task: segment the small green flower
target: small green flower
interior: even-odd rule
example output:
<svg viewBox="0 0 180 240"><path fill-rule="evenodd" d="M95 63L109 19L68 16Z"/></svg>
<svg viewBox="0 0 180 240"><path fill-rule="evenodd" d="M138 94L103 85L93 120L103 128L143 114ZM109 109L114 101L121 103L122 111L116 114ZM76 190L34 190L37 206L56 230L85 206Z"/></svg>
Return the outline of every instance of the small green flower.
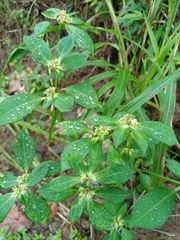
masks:
<svg viewBox="0 0 180 240"><path fill-rule="evenodd" d="M70 23L71 19L71 17L69 17L69 16L66 12L66 10L62 10L56 17L56 19L58 23L59 24Z"/></svg>

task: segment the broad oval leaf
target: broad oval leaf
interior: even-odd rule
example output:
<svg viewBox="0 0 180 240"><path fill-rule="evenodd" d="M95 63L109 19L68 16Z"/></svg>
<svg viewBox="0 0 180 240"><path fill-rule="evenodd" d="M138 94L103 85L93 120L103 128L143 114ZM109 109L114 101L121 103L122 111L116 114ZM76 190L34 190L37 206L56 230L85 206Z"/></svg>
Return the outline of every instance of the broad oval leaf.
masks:
<svg viewBox="0 0 180 240"><path fill-rule="evenodd" d="M122 202L131 195L122 189L115 187L104 187L100 189L95 191L95 195L106 200L106 201L117 204L117 203Z"/></svg>
<svg viewBox="0 0 180 240"><path fill-rule="evenodd" d="M173 172L176 176L180 177L180 163L174 160L170 159L166 159L168 169Z"/></svg>
<svg viewBox="0 0 180 240"><path fill-rule="evenodd" d="M36 108L37 108L41 101L42 101L40 97L39 96L22 93L23 94L18 94L7 98L2 102L0 104L0 126L2 126L9 123L13 123L23 119L24 117L30 113Z"/></svg>
<svg viewBox="0 0 180 240"><path fill-rule="evenodd" d="M49 184L47 184L43 186L38 190L39 192L46 200L56 202L60 202L70 198L76 194L77 192L78 194L78 188L74 188L66 189L66 191L59 191L59 192L52 190L49 188Z"/></svg>
<svg viewBox="0 0 180 240"><path fill-rule="evenodd" d="M74 98L74 101L81 106L86 108L89 109L101 106L98 100L97 94L93 87L89 84L85 82L81 82L83 83L80 83L70 86L64 89Z"/></svg>
<svg viewBox="0 0 180 240"><path fill-rule="evenodd" d="M114 220L112 215L110 215L108 211L101 205L99 203L92 201L89 205L88 213L90 222L91 222L96 229L101 231L110 230L113 220Z"/></svg>
<svg viewBox="0 0 180 240"><path fill-rule="evenodd" d="M49 61L51 61L53 58L53 56L49 47L46 43L46 42L41 39L38 38L33 36L24 36L24 42L32 54L34 60L38 63L44 65L48 65Z"/></svg>
<svg viewBox="0 0 180 240"><path fill-rule="evenodd" d="M155 138L156 139L163 143L168 144L166 145L171 146L177 143L177 140L173 130L171 128L164 124L160 122L150 121L146 121L148 122L143 122L139 123L139 125L142 129L143 132L149 137Z"/></svg>
<svg viewBox="0 0 180 240"><path fill-rule="evenodd" d="M61 159L60 163L61 167L61 170L64 171L71 168L69 161L73 156L79 157L80 159L84 159L84 158L97 141L97 138L84 138L77 140L67 145L61 155Z"/></svg>
<svg viewBox="0 0 180 240"><path fill-rule="evenodd" d="M57 122L56 121L57 126L61 127L60 128L59 133L65 135L73 136L74 135L82 134L90 132L90 129L84 124L79 121L75 120L67 120L69 121Z"/></svg>
<svg viewBox="0 0 180 240"><path fill-rule="evenodd" d="M0 197L0 222L2 222L8 214L10 211L12 207L15 202L16 198L13 193L9 193L5 194L1 196Z"/></svg>
<svg viewBox="0 0 180 240"><path fill-rule="evenodd" d="M47 11L42 12L42 16L43 15L48 18L51 19L56 19L56 16L62 11L60 9L54 8L50 8L46 10Z"/></svg>
<svg viewBox="0 0 180 240"><path fill-rule="evenodd" d="M95 125L107 126L118 127L118 121L116 119L106 116L94 116L96 117L91 118L93 117L87 119L87 122Z"/></svg>
<svg viewBox="0 0 180 240"><path fill-rule="evenodd" d="M141 150L143 154L144 155L145 155L148 145L148 141L144 133L138 129L134 128L131 128L131 132L136 143L137 143Z"/></svg>
<svg viewBox="0 0 180 240"><path fill-rule="evenodd" d="M75 175L80 175L80 176L84 175L84 174L86 171L86 167L82 159L82 158L75 154L70 156L69 157L69 163Z"/></svg>
<svg viewBox="0 0 180 240"><path fill-rule="evenodd" d="M48 170L46 176L46 177L53 176L59 172L60 170L60 163L56 161L52 160L48 160L44 163L48 166Z"/></svg>
<svg viewBox="0 0 180 240"><path fill-rule="evenodd" d="M0 188L10 188L14 186L16 186L20 184L20 182L17 176L15 176L10 174L8 175L7 175L1 178L0 181Z"/></svg>
<svg viewBox="0 0 180 240"><path fill-rule="evenodd" d="M71 222L74 223L78 221L83 211L84 205L84 199L83 197L79 197L75 199L71 206L70 212L69 213L69 217L68 217Z"/></svg>
<svg viewBox="0 0 180 240"><path fill-rule="evenodd" d="M16 138L17 142L13 144L12 148L14 152L15 156L15 159L18 164L24 168L27 169L29 168L35 155L35 144L32 138L28 135L22 132L18 132L16 135Z"/></svg>
<svg viewBox="0 0 180 240"><path fill-rule="evenodd" d="M153 229L158 227L162 225L167 219L171 213L174 207L175 201L175 191L173 190L161 188L157 188L150 191L143 196L135 203L133 213L130 215L131 217L128 224L130 228L144 228Z"/></svg>
<svg viewBox="0 0 180 240"><path fill-rule="evenodd" d="M70 96L66 94L62 93L60 94L55 94L55 95L52 102L53 102L53 104L59 111L64 112L68 112L72 111L73 105L74 103L74 99Z"/></svg>
<svg viewBox="0 0 180 240"><path fill-rule="evenodd" d="M63 57L67 56L72 50L74 45L74 41L72 36L68 36L63 38L57 43L56 50L56 58L59 58L60 60L64 58Z"/></svg>
<svg viewBox="0 0 180 240"><path fill-rule="evenodd" d="M91 52L94 52L94 45L92 40L88 34L84 31L75 26L71 25L67 25L65 26L68 33L68 34L73 36L77 45L78 45L78 47Z"/></svg>
<svg viewBox="0 0 180 240"><path fill-rule="evenodd" d="M41 37L45 35L40 33L42 33L42 32L46 30L46 29L50 24L50 22L46 21L42 21L44 22L41 22L35 25L34 29L34 33L33 36L35 36L40 35Z"/></svg>
<svg viewBox="0 0 180 240"><path fill-rule="evenodd" d="M35 194L31 193L28 197L28 199L25 203L25 213L26 217L32 221L33 222L45 224L46 223L48 219L50 214L50 210L48 205L46 201L42 198L38 196Z"/></svg>
<svg viewBox="0 0 180 240"><path fill-rule="evenodd" d="M107 167L100 171L95 173L93 176L96 180L97 182L105 184L119 183L122 184L126 182L134 172L134 171L127 167L128 166L117 165L119 164L114 164L109 167Z"/></svg>
<svg viewBox="0 0 180 240"><path fill-rule="evenodd" d="M64 57L60 63L60 69L64 71L72 70L76 70L82 66L87 59L88 57L88 55L86 54L80 53L82 54L77 53L73 53L75 54L72 54L66 57Z"/></svg>

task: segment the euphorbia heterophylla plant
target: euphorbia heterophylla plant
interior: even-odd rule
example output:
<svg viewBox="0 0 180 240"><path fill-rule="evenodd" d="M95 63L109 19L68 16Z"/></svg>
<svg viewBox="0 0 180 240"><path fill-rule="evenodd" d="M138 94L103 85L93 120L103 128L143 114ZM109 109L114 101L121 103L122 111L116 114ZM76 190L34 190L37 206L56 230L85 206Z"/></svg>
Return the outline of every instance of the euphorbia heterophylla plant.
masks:
<svg viewBox="0 0 180 240"><path fill-rule="evenodd" d="M180 182L164 176L164 171L160 173L153 171L154 162L153 154L156 147L161 144L167 148L176 144L177 140L173 130L166 123L150 121L142 109L143 104L150 100L152 96L158 94L169 84L175 81L180 71L175 71L170 77L166 77L145 88L144 92L128 103L126 96L126 89L130 81L131 72L118 65L113 65L103 60L95 60L93 42L88 34L82 28L88 26L84 22L63 10L52 8L42 13L45 17L57 20L57 26L51 26L49 22L45 21L36 25L32 36L24 36L24 43L11 54L10 59L17 59L30 52L34 61L46 68L47 76L33 94L29 91L4 98L0 105L0 126L12 124L22 129L16 133L16 141L12 146L14 154L14 165L18 167L22 174L18 176L8 173L0 178L0 187L10 189L9 193L0 196L0 221L3 221L16 200L25 205L25 214L31 221L45 224L48 220L50 212L47 201L61 202L74 197L69 214L69 221L76 223L84 212L87 215L91 224L98 230L107 232L103 239L133 239L132 228L146 228L153 229L159 227L166 221L174 207L176 193L180 188ZM37 133L42 134L48 138L48 143L52 139L67 144L59 157L59 161L55 160L42 161L39 165L33 163L36 153L34 140L27 133L26 128ZM91 77L82 82L66 87L60 85L64 80L68 81L67 73L71 74L80 67L95 65L100 66L105 64L109 71ZM31 119L35 118L33 112L44 113L49 120L49 129L35 125L33 121L27 122L27 116L31 113ZM161 158L155 159L164 166L167 162L167 167L180 178L180 164L173 160L168 159L167 150L162 162ZM85 110L79 118L72 120L64 120L63 113L72 111L75 104ZM109 83L105 84L97 91L92 85L106 78L114 78ZM43 39L45 34L56 31L55 37L49 45ZM176 189L169 189L162 184L165 179L178 185ZM58 39L61 29L66 30L68 36ZM103 101L101 97L107 91L109 95L107 101ZM67 169L73 170L71 175L64 174ZM110 87L114 87L113 91L109 94ZM159 184L155 185L154 176ZM31 189L36 186L37 192Z"/></svg>

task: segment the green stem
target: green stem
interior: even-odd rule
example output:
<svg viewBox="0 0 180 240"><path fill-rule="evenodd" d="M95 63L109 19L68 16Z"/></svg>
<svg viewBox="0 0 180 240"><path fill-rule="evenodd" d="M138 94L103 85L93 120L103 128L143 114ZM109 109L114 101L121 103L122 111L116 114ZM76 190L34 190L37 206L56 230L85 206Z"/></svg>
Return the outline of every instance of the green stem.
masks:
<svg viewBox="0 0 180 240"><path fill-rule="evenodd" d="M126 69L128 69L128 67L127 54L126 53L124 44L123 39L121 36L121 32L119 26L117 18L115 14L113 6L111 0L105 0L111 16L112 21L114 25L114 29L119 33L116 36L118 41L119 47L119 52L118 50L119 56L119 62L121 67L125 66L123 67Z"/></svg>
<svg viewBox="0 0 180 240"><path fill-rule="evenodd" d="M30 129L30 130L43 135L47 137L49 137L49 132L48 132L37 127L31 125L30 123L20 121L18 122L17 123L17 124L26 128ZM61 142L67 144L70 143L62 138L60 138L56 136L52 135L51 138L58 141L59 142Z"/></svg>
<svg viewBox="0 0 180 240"><path fill-rule="evenodd" d="M160 180L160 178L164 180L168 181L175 184L180 185L180 181L177 181L173 179L166 177L163 176L153 172L143 169L144 170L137 168L133 169L137 172L142 172L147 173L154 176L158 177ZM180 187L180 186L178 187L179 189Z"/></svg>

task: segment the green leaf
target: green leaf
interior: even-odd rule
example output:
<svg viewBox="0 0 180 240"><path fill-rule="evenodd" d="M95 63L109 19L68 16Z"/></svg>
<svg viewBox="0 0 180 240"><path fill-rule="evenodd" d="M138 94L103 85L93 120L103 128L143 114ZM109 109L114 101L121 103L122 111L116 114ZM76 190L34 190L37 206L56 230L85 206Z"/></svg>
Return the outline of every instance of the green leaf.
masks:
<svg viewBox="0 0 180 240"><path fill-rule="evenodd" d="M149 176L149 175L142 173L140 173L139 176L140 184L143 190L147 191L147 193L150 189L151 185L151 180Z"/></svg>
<svg viewBox="0 0 180 240"><path fill-rule="evenodd" d="M143 122L139 123L139 125L142 129L143 132L149 137L155 138L156 139L163 143L167 144L169 146L175 145L177 142L177 140L173 130L171 128L164 124L160 122L148 121L147 122Z"/></svg>
<svg viewBox="0 0 180 240"><path fill-rule="evenodd" d="M118 183L122 184L126 182L134 172L135 171L133 171L127 167L126 166L122 166L117 164L113 164L112 166L104 168L104 169L94 174L93 176L96 180L97 182L105 184Z"/></svg>
<svg viewBox="0 0 180 240"><path fill-rule="evenodd" d="M72 50L74 45L74 41L72 36L68 36L63 38L57 43L56 50L56 58L59 58L60 60L64 58L64 56L67 56Z"/></svg>
<svg viewBox="0 0 180 240"><path fill-rule="evenodd" d="M74 99L76 103L85 108L89 109L94 108L100 106L96 92L93 87L89 84L85 82L81 82L81 83L76 84L68 87L64 89L74 98Z"/></svg>
<svg viewBox="0 0 180 240"><path fill-rule="evenodd" d="M16 186L20 184L20 182L17 176L16 176L9 174L10 175L6 175L0 179L0 188L10 188L14 186Z"/></svg>
<svg viewBox="0 0 180 240"><path fill-rule="evenodd" d="M40 182L41 182L43 178L47 175L48 167L45 161L44 163L42 163L36 167L35 168L28 177L26 181L26 185L29 189L30 188L34 186Z"/></svg>
<svg viewBox="0 0 180 240"><path fill-rule="evenodd" d="M110 230L112 222L113 222L113 218L109 213L103 206L98 203L93 201L89 205L88 213L89 217L89 220L97 230L101 231Z"/></svg>
<svg viewBox="0 0 180 240"><path fill-rule="evenodd" d="M103 156L101 148L99 144L97 142L97 145L96 143L90 151L87 157L87 161L88 171L93 173L94 172L98 169L99 169L100 165L101 165L103 160Z"/></svg>
<svg viewBox="0 0 180 240"><path fill-rule="evenodd" d="M130 131L129 127L122 127L124 128L119 128L115 129L112 136L114 143L114 144L116 148L124 141L128 138Z"/></svg>
<svg viewBox="0 0 180 240"><path fill-rule="evenodd" d="M115 187L104 187L100 189L95 191L95 195L106 200L106 201L117 204L117 203L122 202L131 195L122 189Z"/></svg>
<svg viewBox="0 0 180 240"><path fill-rule="evenodd" d="M72 70L76 70L82 66L87 59L88 57L88 55L86 54L80 53L82 54L77 53L73 53L75 54L72 54L66 57L64 57L60 63L60 69L64 71Z"/></svg>
<svg viewBox="0 0 180 240"><path fill-rule="evenodd" d="M50 210L48 205L46 201L40 197L35 194L31 193L28 197L27 201L25 203L25 213L26 217L32 221L33 222L45 224L46 223L48 219L50 214Z"/></svg>
<svg viewBox="0 0 180 240"><path fill-rule="evenodd" d="M44 65L48 65L49 61L53 60L53 56L49 47L43 40L33 36L24 36L24 42L30 51L31 51L33 59L38 63Z"/></svg>
<svg viewBox="0 0 180 240"><path fill-rule="evenodd" d="M15 159L18 164L24 168L27 169L29 168L35 155L35 144L32 138L28 135L22 132L18 132L16 135L16 138L17 142L13 144L12 148L14 152L15 156Z"/></svg>
<svg viewBox="0 0 180 240"><path fill-rule="evenodd" d="M117 151L116 150L111 144L108 144L108 149L106 154L106 158L109 166L110 165L111 165L115 163L118 164L124 165L124 161L123 160L120 156L119 152Z"/></svg>
<svg viewBox="0 0 180 240"><path fill-rule="evenodd" d="M124 228L122 228L121 233L121 240L133 240L133 234L128 230Z"/></svg>
<svg viewBox="0 0 180 240"><path fill-rule="evenodd" d="M8 214L10 211L12 207L15 202L16 198L13 193L9 193L5 194L1 196L0 197L0 222L2 222Z"/></svg>
<svg viewBox="0 0 180 240"><path fill-rule="evenodd" d="M48 170L46 176L47 177L53 176L59 172L60 170L60 163L56 161L52 160L48 160L44 163L47 164L48 168Z"/></svg>
<svg viewBox="0 0 180 240"><path fill-rule="evenodd" d="M76 156L80 158L80 159L84 159L84 158L88 153L92 147L93 147L97 140L96 138L84 138L77 140L67 145L61 155L61 159L60 163L61 167L61 171L64 171L72 167L70 166L69 162L69 159L73 157L71 156Z"/></svg>
<svg viewBox="0 0 180 240"><path fill-rule="evenodd" d="M118 219L120 219L125 215L127 211L128 205L127 203L126 203L122 205L118 211L119 212L116 212L115 216L116 215Z"/></svg>
<svg viewBox="0 0 180 240"><path fill-rule="evenodd" d="M78 25L81 24L79 25L84 24L84 23L85 22L80 19L76 17L71 17L71 19L70 23L73 24Z"/></svg>
<svg viewBox="0 0 180 240"><path fill-rule="evenodd" d="M148 141L144 133L138 129L134 128L131 128L131 133L132 131L133 138L140 148L143 154L144 156L147 150L148 145Z"/></svg>
<svg viewBox="0 0 180 240"><path fill-rule="evenodd" d="M42 14L42 15L50 19L56 19L56 16L62 11L60 9L54 8L50 8L48 9L40 14Z"/></svg>
<svg viewBox="0 0 180 240"><path fill-rule="evenodd" d="M39 96L22 93L23 94L18 94L7 98L2 102L0 104L0 126L2 126L9 123L13 123L18 121L22 119L27 115L32 112L35 108L37 108L41 101L42 101L40 97Z"/></svg>
<svg viewBox="0 0 180 240"><path fill-rule="evenodd" d="M75 120L67 120L69 121L58 122L57 120L56 124L59 128L60 127L59 133L65 135L71 136L75 135L82 134L90 132L90 129L84 124L79 121Z"/></svg>
<svg viewBox="0 0 180 240"><path fill-rule="evenodd" d="M119 232L114 228L112 229L111 229L109 237L110 240L120 240L121 239L120 236Z"/></svg>
<svg viewBox="0 0 180 240"><path fill-rule="evenodd" d="M94 52L94 45L92 40L88 34L84 31L72 25L66 25L65 27L69 35L73 36L78 47L91 52Z"/></svg>
<svg viewBox="0 0 180 240"><path fill-rule="evenodd" d="M44 36L44 32L43 34L40 34L46 30L46 28L51 24L47 21L42 21L44 22L41 22L35 25L34 29L34 33L33 36L35 36L40 35L38 36L42 37Z"/></svg>
<svg viewBox="0 0 180 240"><path fill-rule="evenodd" d="M73 107L74 101L72 97L66 94L62 93L60 94L55 94L55 95L52 102L53 102L53 104L59 111L64 112L68 112L72 111Z"/></svg>
<svg viewBox="0 0 180 240"><path fill-rule="evenodd" d="M180 177L180 163L174 160L170 159L166 159L168 169L173 172L176 176Z"/></svg>
<svg viewBox="0 0 180 240"><path fill-rule="evenodd" d="M52 190L49 188L49 184L46 184L43 186L38 190L39 192L46 200L56 202L60 202L70 198L76 194L77 192L78 194L78 188L74 188L66 189L66 191L58 191L60 192Z"/></svg>
<svg viewBox="0 0 180 240"><path fill-rule="evenodd" d="M85 172L86 174L86 166L85 166L83 161L81 157L80 157L76 154L69 156L69 162L73 172L74 172L75 175L80 175L80 176L84 174Z"/></svg>
<svg viewBox="0 0 180 240"><path fill-rule="evenodd" d="M81 179L79 178L81 177L67 176L60 176L55 178L50 182L49 182L43 186L45 189L45 186L50 190L57 192L60 192L68 189L74 186L78 183L79 183Z"/></svg>
<svg viewBox="0 0 180 240"><path fill-rule="evenodd" d="M69 214L69 218L68 216L70 222L74 223L78 221L83 211L84 205L84 199L83 197L79 197L75 199L71 206L71 207Z"/></svg>
<svg viewBox="0 0 180 240"><path fill-rule="evenodd" d="M162 225L167 219L171 213L174 207L175 201L175 191L173 190L161 188L157 188L150 191L139 199L135 204L134 207L129 223L130 228L144 228L153 229L158 227Z"/></svg>
<svg viewBox="0 0 180 240"><path fill-rule="evenodd" d="M26 55L28 52L29 54L29 50L27 48L19 47L20 48L16 48L11 54L9 58L9 61L14 61L19 59Z"/></svg>
<svg viewBox="0 0 180 240"><path fill-rule="evenodd" d="M108 211L111 215L116 216L121 205L121 203L116 204L109 202L105 200L104 201L104 206Z"/></svg>
<svg viewBox="0 0 180 240"><path fill-rule="evenodd" d="M89 118L88 117L87 122L95 125L106 126L111 126L118 127L118 121L116 119L106 116L96 116L92 118Z"/></svg>

